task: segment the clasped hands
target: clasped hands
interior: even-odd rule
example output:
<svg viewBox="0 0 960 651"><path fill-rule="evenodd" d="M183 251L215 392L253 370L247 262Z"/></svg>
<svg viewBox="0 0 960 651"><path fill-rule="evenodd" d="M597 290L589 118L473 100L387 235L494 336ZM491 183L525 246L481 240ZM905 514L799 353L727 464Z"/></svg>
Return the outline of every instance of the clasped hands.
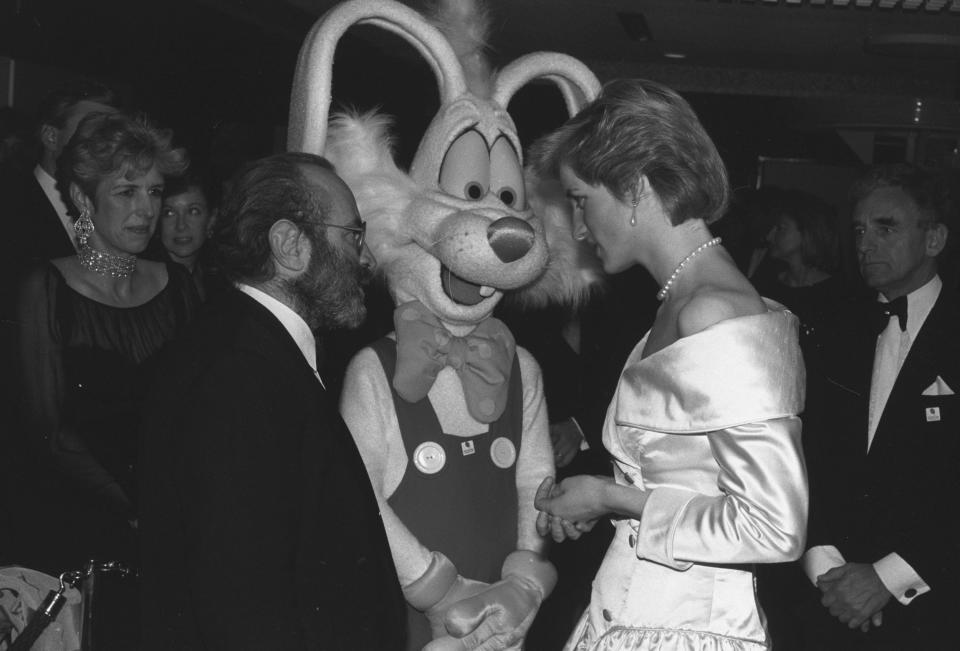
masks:
<svg viewBox="0 0 960 651"><path fill-rule="evenodd" d="M501 581L489 584L462 577L449 559L439 552L433 552L427 569L420 578L404 588L405 597L413 607L424 612L431 625L433 640L424 647L424 651L518 651L542 601L550 594L557 581L556 569L536 552L520 549L509 554L503 562Z"/></svg>
<svg viewBox="0 0 960 651"><path fill-rule="evenodd" d="M845 563L826 572L817 578L817 586L822 592L821 603L840 621L852 629L858 628L865 633L872 626L877 627L882 625L882 611L892 596L882 582L872 564L858 563Z"/></svg>
<svg viewBox="0 0 960 651"><path fill-rule="evenodd" d="M567 539L577 540L584 532L592 530L599 518L609 512L604 499L607 487L615 482L612 478L599 476L580 475L567 478L556 484L553 477L546 477L537 490L534 503L538 513L536 524L538 533L542 536L551 535L555 542L561 542Z"/></svg>

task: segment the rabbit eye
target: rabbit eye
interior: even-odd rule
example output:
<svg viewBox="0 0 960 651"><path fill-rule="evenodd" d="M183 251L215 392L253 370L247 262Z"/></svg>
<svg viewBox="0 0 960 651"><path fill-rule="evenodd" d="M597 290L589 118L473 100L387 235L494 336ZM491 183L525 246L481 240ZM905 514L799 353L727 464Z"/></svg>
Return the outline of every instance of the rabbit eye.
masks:
<svg viewBox="0 0 960 651"><path fill-rule="evenodd" d="M483 198L485 191L484 187L479 182L473 181L467 183L464 190L464 197L468 199L477 200Z"/></svg>
<svg viewBox="0 0 960 651"><path fill-rule="evenodd" d="M495 141L490 153L490 187L494 189L500 200L509 207L518 210L526 208L522 169L518 155L508 138L501 136Z"/></svg>
<svg viewBox="0 0 960 651"><path fill-rule="evenodd" d="M457 137L447 151L440 169L439 182L441 190L457 198L475 201L483 199L486 195L490 186L490 154L484 138L475 130L471 129Z"/></svg>

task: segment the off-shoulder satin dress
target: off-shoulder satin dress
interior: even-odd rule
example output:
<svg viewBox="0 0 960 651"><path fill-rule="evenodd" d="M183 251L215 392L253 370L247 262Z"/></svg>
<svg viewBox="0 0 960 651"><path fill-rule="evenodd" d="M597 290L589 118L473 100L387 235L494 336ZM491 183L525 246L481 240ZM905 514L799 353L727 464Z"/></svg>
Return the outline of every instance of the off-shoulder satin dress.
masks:
<svg viewBox="0 0 960 651"><path fill-rule="evenodd" d="M650 492L640 520L621 519L615 523L616 533L593 584L591 602L565 648L572 650L657 649L764 649L769 643L757 601L751 564L798 559L804 545L808 500L806 472L800 442L805 373L797 339L797 318L777 304L768 303L768 313L725 320L644 358L645 338L635 347L625 366L604 424L604 443L614 459L616 482Z"/></svg>

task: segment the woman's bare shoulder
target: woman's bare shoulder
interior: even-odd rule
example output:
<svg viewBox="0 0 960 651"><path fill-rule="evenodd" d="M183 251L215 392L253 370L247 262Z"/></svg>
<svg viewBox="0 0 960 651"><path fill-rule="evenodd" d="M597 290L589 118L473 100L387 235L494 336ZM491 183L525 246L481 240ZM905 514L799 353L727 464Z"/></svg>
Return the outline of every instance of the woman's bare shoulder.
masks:
<svg viewBox="0 0 960 651"><path fill-rule="evenodd" d="M758 294L750 288L704 287L692 295L680 309L677 316L678 333L680 337L689 336L727 319L761 314L766 311L766 306Z"/></svg>

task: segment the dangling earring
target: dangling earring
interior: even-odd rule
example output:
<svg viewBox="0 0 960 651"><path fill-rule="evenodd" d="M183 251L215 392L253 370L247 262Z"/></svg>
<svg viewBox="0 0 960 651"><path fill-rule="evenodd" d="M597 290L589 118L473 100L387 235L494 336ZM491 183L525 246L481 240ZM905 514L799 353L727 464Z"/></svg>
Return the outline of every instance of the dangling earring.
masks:
<svg viewBox="0 0 960 651"><path fill-rule="evenodd" d="M78 244L80 248L85 247L90 236L94 232L95 228L91 218L87 209L83 208L80 215L74 224L74 228L77 235Z"/></svg>
<svg viewBox="0 0 960 651"><path fill-rule="evenodd" d="M641 199L643 191L643 177L641 176L638 180L632 203L632 213L630 221L630 226L636 226L637 220L637 209Z"/></svg>

